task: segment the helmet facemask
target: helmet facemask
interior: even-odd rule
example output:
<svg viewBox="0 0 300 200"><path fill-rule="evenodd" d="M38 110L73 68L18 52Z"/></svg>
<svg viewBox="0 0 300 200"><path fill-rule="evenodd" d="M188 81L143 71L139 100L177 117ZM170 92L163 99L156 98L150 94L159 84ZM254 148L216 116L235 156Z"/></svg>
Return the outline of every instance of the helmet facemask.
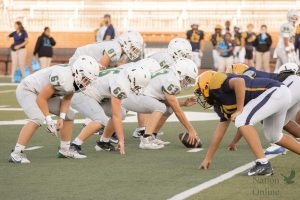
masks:
<svg viewBox="0 0 300 200"><path fill-rule="evenodd" d="M198 87L199 87L198 89L194 91L194 93L197 98L197 100L198 104L199 104L205 109L207 109L213 106L214 102L209 97L205 97L203 93L202 94L201 89L198 83Z"/></svg>

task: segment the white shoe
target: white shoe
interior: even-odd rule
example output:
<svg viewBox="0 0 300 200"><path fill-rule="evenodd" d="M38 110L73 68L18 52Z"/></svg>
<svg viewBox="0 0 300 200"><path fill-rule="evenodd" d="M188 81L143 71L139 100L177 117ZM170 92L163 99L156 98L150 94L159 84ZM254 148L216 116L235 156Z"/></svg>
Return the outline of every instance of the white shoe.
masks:
<svg viewBox="0 0 300 200"><path fill-rule="evenodd" d="M145 127L137 127L134 131L132 136L135 138L140 138L142 135L143 137L143 135L145 132Z"/></svg>
<svg viewBox="0 0 300 200"><path fill-rule="evenodd" d="M143 137L140 138L141 141L139 145L139 148L144 149L149 149L153 150L160 149L164 148L164 145L159 144L155 143L155 138L152 136L150 136L145 138Z"/></svg>
<svg viewBox="0 0 300 200"><path fill-rule="evenodd" d="M10 155L9 162L17 163L22 164L27 164L31 162L27 159L27 158L25 154L25 153L22 152L18 153L17 153L13 151Z"/></svg>
<svg viewBox="0 0 300 200"><path fill-rule="evenodd" d="M60 158L67 158L82 159L87 157L87 156L77 153L79 152L72 150L74 149L64 149L60 148L58 152L58 153L57 157Z"/></svg>
<svg viewBox="0 0 300 200"><path fill-rule="evenodd" d="M164 141L162 140L158 137L157 136L154 140L154 144L155 143L159 145L167 145L171 143L168 141Z"/></svg>

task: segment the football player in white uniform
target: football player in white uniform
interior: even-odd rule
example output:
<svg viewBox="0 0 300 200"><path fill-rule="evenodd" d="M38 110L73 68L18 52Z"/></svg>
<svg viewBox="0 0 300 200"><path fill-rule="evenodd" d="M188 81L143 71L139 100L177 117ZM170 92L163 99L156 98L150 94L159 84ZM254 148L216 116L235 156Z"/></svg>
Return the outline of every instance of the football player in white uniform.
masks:
<svg viewBox="0 0 300 200"><path fill-rule="evenodd" d="M10 155L9 161L15 163L30 163L23 152L26 146L38 127L42 125L45 121L48 132L58 137L58 131L60 134L60 148L58 154L61 157L80 158L82 156L70 150L70 145L74 116L73 111L69 109L71 99L74 93L82 91L93 81L95 80L99 73L99 65L92 57L86 56L80 56L71 66L67 65L57 65L43 69L25 78L18 86L16 92L16 96L19 103L28 117L28 121L21 130L15 147L13 151ZM52 119L51 114L59 116L56 124Z"/></svg>
<svg viewBox="0 0 300 200"><path fill-rule="evenodd" d="M97 43L90 44L77 48L73 56L69 59L69 64L72 64L79 56L83 55L87 55L92 57L96 59L100 64L101 70L105 69L109 66L111 67L115 67L119 65L125 63L120 63L121 61L127 62L127 59L122 58L124 53L131 61L136 59L141 56L142 51L144 42L141 34L135 31L127 31L122 34L116 39L111 41L105 41Z"/></svg>
<svg viewBox="0 0 300 200"><path fill-rule="evenodd" d="M138 66L134 63L129 63L117 68L109 69L100 72L99 76L95 82L90 87L86 89L85 94L76 94L72 100L71 106L87 117L93 120L87 124L81 131L79 135L75 138L71 145L71 148L81 154L81 146L87 138L104 126L104 132L96 146L96 151L101 149L109 151L114 150L114 146L109 143L110 137L104 137L107 135L115 131L119 140L118 146L121 154L125 154L124 143L124 137L122 119L125 117L126 111L121 108L121 101L129 96L130 92L139 93L147 85L151 78L151 74L150 71L142 66Z"/></svg>
<svg viewBox="0 0 300 200"><path fill-rule="evenodd" d="M184 58L180 58L169 68L160 70L152 73L152 77L150 82L143 93L143 95L131 95L121 103L125 109L141 113L150 113L149 118L152 120L147 120L146 125L145 134L141 137L141 141L139 147L142 149L159 149L163 148L165 143L156 138L156 134L170 115L174 112L179 120L187 130L190 136L189 140L192 141L199 138L196 131L186 117L180 106L187 106L195 104L195 99L191 98L180 102L176 99L176 95L180 93L181 89L181 86L187 86L191 81L197 77L198 71L196 64L192 60Z"/></svg>
<svg viewBox="0 0 300 200"><path fill-rule="evenodd" d="M280 35L276 48L275 47L274 57L277 57L276 69L277 69L282 65L288 62L294 62L298 64L299 64L299 62L296 55L294 47L295 31L295 24L298 20L299 16L296 10L289 10L287 14L287 18L288 22L283 24L280 29Z"/></svg>
<svg viewBox="0 0 300 200"><path fill-rule="evenodd" d="M173 65L175 61L181 58L192 58L192 48L190 43L186 39L180 38L173 38L169 43L167 51L158 52L154 54L153 54L149 57L154 59L159 63L161 68L168 68ZM138 114L138 123L139 127L137 127L133 133L133 137L138 138L142 135L145 130L146 116L146 114Z"/></svg>

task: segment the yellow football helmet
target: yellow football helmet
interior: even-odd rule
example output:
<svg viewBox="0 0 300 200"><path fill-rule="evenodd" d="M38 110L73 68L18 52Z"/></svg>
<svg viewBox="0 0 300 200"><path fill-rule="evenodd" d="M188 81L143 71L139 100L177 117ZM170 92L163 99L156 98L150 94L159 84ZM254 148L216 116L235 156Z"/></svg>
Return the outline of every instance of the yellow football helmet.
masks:
<svg viewBox="0 0 300 200"><path fill-rule="evenodd" d="M207 70L209 71L204 72L200 75L197 77L194 88L194 93L197 97L197 102L204 108L208 108L212 106L212 102L209 99L209 83L211 79L215 74L216 72L211 70Z"/></svg>
<svg viewBox="0 0 300 200"><path fill-rule="evenodd" d="M227 68L226 73L230 73L239 75L243 75L243 74L249 67L246 65L242 63L234 63L236 64L232 64L231 66Z"/></svg>

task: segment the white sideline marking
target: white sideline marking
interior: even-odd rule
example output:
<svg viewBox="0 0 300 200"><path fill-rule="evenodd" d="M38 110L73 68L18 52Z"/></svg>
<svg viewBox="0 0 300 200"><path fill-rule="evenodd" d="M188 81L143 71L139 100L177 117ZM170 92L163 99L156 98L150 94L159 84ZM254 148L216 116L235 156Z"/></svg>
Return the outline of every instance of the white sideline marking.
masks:
<svg viewBox="0 0 300 200"><path fill-rule="evenodd" d="M29 147L23 150L28 151L44 148L43 147L43 146L32 146L34 147Z"/></svg>
<svg viewBox="0 0 300 200"><path fill-rule="evenodd" d="M0 105L0 108L4 108L8 107L8 105Z"/></svg>
<svg viewBox="0 0 300 200"><path fill-rule="evenodd" d="M0 83L0 86L18 86L18 83Z"/></svg>
<svg viewBox="0 0 300 200"><path fill-rule="evenodd" d="M231 178L236 175L241 173L252 167L254 163L252 162L246 164L228 172L217 177L213 179L211 179L194 187L189 189L174 196L168 199L169 200L183 200L202 191L206 189L222 182ZM269 160L270 159L274 158L282 154L277 154L275 155L268 155L266 156Z"/></svg>
<svg viewBox="0 0 300 200"><path fill-rule="evenodd" d="M199 152L205 149L202 148L194 148L189 150L186 152L193 153Z"/></svg>
<svg viewBox="0 0 300 200"><path fill-rule="evenodd" d="M0 91L0 95L2 93L9 93L17 91L15 90L2 90L4 91Z"/></svg>
<svg viewBox="0 0 300 200"><path fill-rule="evenodd" d="M1 108L0 106L0 111L23 111L23 109L21 108L7 108L3 107Z"/></svg>

